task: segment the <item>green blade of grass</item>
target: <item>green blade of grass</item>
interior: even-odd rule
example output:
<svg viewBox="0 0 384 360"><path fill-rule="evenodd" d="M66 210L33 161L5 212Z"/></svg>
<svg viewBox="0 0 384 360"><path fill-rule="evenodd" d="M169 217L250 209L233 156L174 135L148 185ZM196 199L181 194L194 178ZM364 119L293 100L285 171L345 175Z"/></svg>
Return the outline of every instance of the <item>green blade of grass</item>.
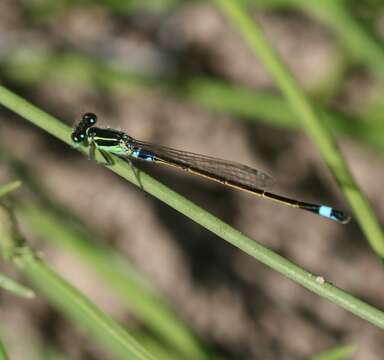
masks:
<svg viewBox="0 0 384 360"><path fill-rule="evenodd" d="M32 50L28 51L24 50L21 55L16 52L9 54L8 59L1 64L8 79L19 84L30 86L38 84L44 78L70 87L74 86L86 89L90 87L111 91L118 91L122 89L125 93L129 90L162 91L181 98L186 99L206 108L224 112L242 117L246 120L256 122L263 122L269 125L295 128L299 126L296 116L289 105L280 96L264 91L259 91L238 86L214 79L201 77L188 79L181 85L169 80L152 77L147 77L129 71L125 68L109 65L82 55L70 53L57 55L49 54L42 54ZM382 133L384 128L380 121L372 122L365 118L358 120L349 116L345 116L325 107L317 106L317 110L325 114L328 126L341 134L350 136L363 143L383 151L384 145Z"/></svg>
<svg viewBox="0 0 384 360"><path fill-rule="evenodd" d="M161 294L130 265L128 259L124 258L119 252L106 245L106 241L96 234L73 214L70 210L52 198L49 193L44 187L35 171L25 161L17 159L10 153L11 149L4 149L0 148L1 160L6 163L15 174L23 179L24 185L38 201L25 201L12 198L12 203L36 235L48 242L52 242L70 252L83 263L87 264L103 278L107 286L118 293L127 306L150 332L163 342L181 358L190 359L205 359L211 355L206 347L199 341L197 337L177 315Z"/></svg>
<svg viewBox="0 0 384 360"><path fill-rule="evenodd" d="M155 359L132 337L118 324L108 316L100 310L80 292L70 285L50 268L29 249L24 249L14 260L22 271L38 289L40 289L50 301L75 322L80 324L84 327L97 339L106 346L114 353L120 357L122 356L128 359L143 359L141 360Z"/></svg>
<svg viewBox="0 0 384 360"><path fill-rule="evenodd" d="M318 0L288 0L293 4L302 9L309 14L313 15L333 30L337 36L341 45L347 49L355 61L365 64L371 71L373 75L384 75L384 46L352 16L348 8L348 2L344 0L321 0L321 6L319 6Z"/></svg>
<svg viewBox="0 0 384 360"><path fill-rule="evenodd" d="M111 288L115 289L144 323L150 329L160 338L164 340L181 354L183 358L194 359L206 359L208 355L204 353L201 346L185 325L181 322L159 294L133 269L129 265L120 255L109 248L102 246L100 239L96 242L84 237L84 233L77 230L70 224L66 224L52 209L45 210L44 208L29 204L16 206L27 222L35 231L38 235L70 251L84 262L88 263L104 278Z"/></svg>
<svg viewBox="0 0 384 360"><path fill-rule="evenodd" d="M265 37L256 22L247 14L243 5L239 1L225 0L215 0L216 3L228 17L254 52L260 59L274 79L294 111L301 121L302 125L310 137L317 146L323 158L334 176L352 208L356 218L362 229L371 247L381 259L384 259L384 235L377 219L369 203L358 187L339 149L335 140L316 111L287 68L280 59Z"/></svg>
<svg viewBox="0 0 384 360"><path fill-rule="evenodd" d="M6 195L15 190L21 186L21 181L17 181L19 180L15 181L14 181L0 187L0 197L2 197Z"/></svg>
<svg viewBox="0 0 384 360"><path fill-rule="evenodd" d="M322 0L320 4L318 0L246 0L247 4L255 6L260 9L273 8L271 9L288 8L293 8L302 11L318 20L332 30L336 36L341 46L347 51L354 61L366 65L373 75L384 74L384 49L383 44L378 41L376 36L367 30L365 26L355 19L350 10L350 1L342 0Z"/></svg>
<svg viewBox="0 0 384 360"><path fill-rule="evenodd" d="M114 158L115 164L108 168L137 186L141 186L149 193L220 237L271 268L313 292L323 297L379 327L384 329L384 312L360 300L314 275L308 272L274 252L253 240L198 206L141 171L135 175L130 165L118 158ZM4 87L0 85L0 103L51 134L55 135L66 143L70 145L70 128L51 116ZM85 154L85 149L77 149ZM141 180L138 184L137 174Z"/></svg>
<svg viewBox="0 0 384 360"><path fill-rule="evenodd" d="M178 86L164 79L147 78L116 67L112 68L105 64L96 62L84 56L72 54L57 56L50 55L42 56L33 52L21 57L14 55L9 57L9 61L3 64L8 77L13 81L27 85L37 84L42 78L72 86L88 88L90 86L116 91L121 88L126 92L128 88L134 90L143 90L152 91L158 89L192 101L207 108L225 112L243 117L249 121L260 121L271 125L297 128L299 124L294 113L289 105L279 96L267 92L253 90L233 85L210 78L194 78L186 81L184 86ZM358 120L350 117L346 117L334 111L318 106L317 109L326 115L327 124L341 134L350 136L383 152L384 146L382 135L383 125L379 122L372 122L365 119Z"/></svg>
<svg viewBox="0 0 384 360"><path fill-rule="evenodd" d="M310 357L309 360L343 360L350 359L353 354L355 350L355 347L351 345L346 345L342 346L339 346L323 352L314 356Z"/></svg>
<svg viewBox="0 0 384 360"><path fill-rule="evenodd" d="M0 338L0 360L8 360L9 358L7 354L6 350Z"/></svg>
<svg viewBox="0 0 384 360"><path fill-rule="evenodd" d="M30 289L23 285L18 283L12 279L2 274L0 274L0 287L18 296L26 298L32 298L35 296L34 291Z"/></svg>
<svg viewBox="0 0 384 360"><path fill-rule="evenodd" d="M206 107L212 109L243 117L248 121L261 122L273 126L284 127L296 129L300 124L295 113L286 101L279 96L263 91L253 90L207 78L199 78L189 81L185 90L180 90L177 92L198 104ZM375 124L364 119L360 121L350 116L346 117L332 110L317 106L317 111L324 114L324 120L328 126L340 134L350 136L361 142L373 147L378 150L383 151L384 147L383 135L384 131L384 124L377 121Z"/></svg>
<svg viewBox="0 0 384 360"><path fill-rule="evenodd" d="M113 352L121 358L145 360L154 359L145 349L118 324L100 310L89 300L46 265L44 261L30 248L22 241L16 225L13 214L9 209L0 204L0 249L1 255L13 264L64 313L73 320L84 327L96 338Z"/></svg>

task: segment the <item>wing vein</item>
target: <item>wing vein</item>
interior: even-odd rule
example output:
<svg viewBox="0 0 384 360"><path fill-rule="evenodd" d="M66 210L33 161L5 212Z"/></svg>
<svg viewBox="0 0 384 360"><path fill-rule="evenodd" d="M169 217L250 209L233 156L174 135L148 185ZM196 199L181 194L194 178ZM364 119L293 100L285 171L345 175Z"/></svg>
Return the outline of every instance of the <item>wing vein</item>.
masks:
<svg viewBox="0 0 384 360"><path fill-rule="evenodd" d="M239 163L212 157L179 150L142 141L134 140L133 143L135 150L151 153L154 157L154 160L166 164L173 165L182 169L186 170L190 169L191 171L207 177L211 177L216 180L223 182L227 181L240 186L240 187L264 189L273 185L274 181L271 176L260 170Z"/></svg>

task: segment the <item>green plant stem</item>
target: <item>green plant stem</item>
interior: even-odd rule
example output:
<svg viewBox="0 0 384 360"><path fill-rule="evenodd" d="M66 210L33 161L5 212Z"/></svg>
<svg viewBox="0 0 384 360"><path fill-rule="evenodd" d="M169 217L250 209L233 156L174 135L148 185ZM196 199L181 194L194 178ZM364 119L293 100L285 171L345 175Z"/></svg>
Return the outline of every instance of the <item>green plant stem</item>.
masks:
<svg viewBox="0 0 384 360"><path fill-rule="evenodd" d="M154 358L143 348L119 325L101 311L76 289L69 284L45 264L43 260L30 248L22 241L16 225L13 214L9 209L0 204L0 247L1 255L13 264L39 289L59 308L69 317L81 324L103 344L121 358L147 360Z"/></svg>
<svg viewBox="0 0 384 360"><path fill-rule="evenodd" d="M3 159L16 175L23 178L24 187L34 194L37 201L32 202L12 198L12 203L16 210L18 215L22 215L23 219L34 233L42 239L62 248L80 259L82 263L87 264L103 278L111 291L116 291L146 329L164 343L170 351L177 352L177 358L206 360L211 355L206 348L197 338L190 329L180 318L160 293L133 268L122 254L107 246L105 241L94 233L86 226L68 209L52 199L27 161L19 160L10 153L11 149L4 149L0 148L0 153ZM45 204L42 207L36 204Z"/></svg>
<svg viewBox="0 0 384 360"><path fill-rule="evenodd" d="M33 298L36 294L30 289L21 284L18 283L12 279L3 275L4 274L0 274L0 287L18 296L26 298Z"/></svg>
<svg viewBox="0 0 384 360"><path fill-rule="evenodd" d="M6 351L4 346L0 338L0 360L8 360L9 358Z"/></svg>
<svg viewBox="0 0 384 360"><path fill-rule="evenodd" d="M359 62L366 65L373 75L384 74L384 47L375 37L372 33L366 30L363 25L356 20L349 9L348 5L351 1L343 0L322 0L320 5L319 0L247 0L246 3L261 9L270 8L294 8L302 11L318 20L330 28L335 34L341 46L348 51L355 62Z"/></svg>
<svg viewBox="0 0 384 360"><path fill-rule="evenodd" d="M377 219L369 203L358 187L340 151L334 138L310 102L289 71L264 36L258 25L246 12L240 1L224 0L214 0L217 4L228 17L236 28L242 35L253 51L258 56L274 79L294 111L301 121L302 125L312 140L317 146L323 158L340 186L353 210L355 216L372 248L380 258L384 260L384 235Z"/></svg>
<svg viewBox="0 0 384 360"><path fill-rule="evenodd" d="M164 300L151 287L120 255L109 248L102 246L100 241L92 241L91 236L87 237L70 224L65 223L62 218L56 215L53 209L47 209L29 204L20 204L17 208L27 222L39 236L71 251L73 255L88 263L104 278L111 288L115 289L139 318L144 322L145 326L165 341L179 352L183 358L194 359L206 359L207 355L202 350L196 339L171 310Z"/></svg>
<svg viewBox="0 0 384 360"><path fill-rule="evenodd" d="M123 68L102 63L82 55L70 53L57 55L49 54L40 54L35 51L31 51L21 56L16 52L9 55L7 61L2 64L8 79L19 84L31 86L38 84L43 79L47 79L52 82L57 82L63 85L87 88L92 87L109 91L130 90L160 91L192 101L197 104L208 108L242 117L249 121L258 122L263 122L269 125L296 128L300 125L291 107L279 96L267 92L250 89L209 78L192 78L185 81L182 86L167 79L151 78L130 72ZM339 133L350 136L381 151L384 150L383 134L384 128L380 122L372 122L367 119L357 119L342 115L325 107L317 106L317 110L324 113L327 125Z"/></svg>
<svg viewBox="0 0 384 360"><path fill-rule="evenodd" d="M118 355L128 359L155 359L149 353L136 342L123 328L97 308L94 304L52 270L28 248L25 248L14 261L22 272L27 276L34 285L42 291L50 300L54 304L70 317L73 321L82 323L94 337L99 339L103 343L112 351Z"/></svg>
<svg viewBox="0 0 384 360"><path fill-rule="evenodd" d="M352 16L347 6L347 1L343 0L322 0L320 7L318 0L290 0L292 4L296 5L317 18L332 29L333 29L337 36L341 45L347 49L352 56L354 60L366 64L371 71L373 75L384 75L384 47Z"/></svg>
<svg viewBox="0 0 384 360"><path fill-rule="evenodd" d="M355 347L351 345L342 345L329 350L327 350L321 353L316 355L309 358L309 360L346 360L351 358L355 350Z"/></svg>
<svg viewBox="0 0 384 360"><path fill-rule="evenodd" d="M261 262L306 288L379 327L384 328L384 312L358 299L325 281L320 281L317 277L253 240L193 203L165 186L143 172L139 171L140 185L130 166L119 158L114 158L115 164L108 168L127 180L138 186L142 185L146 191L207 229ZM42 128L53 135L57 134L65 143L70 144L70 128L4 87L0 86L0 103ZM77 149L85 153L86 149Z"/></svg>
<svg viewBox="0 0 384 360"><path fill-rule="evenodd" d="M218 81L205 78L198 78L190 81L189 80L186 91L180 90L176 92L202 106L212 109L243 117L250 121L257 122L263 122L268 125L296 129L300 124L295 113L287 102L279 96L263 91L257 91ZM384 151L384 143L383 138L384 128L383 124L379 123L373 124L368 121L360 120L350 117L346 117L332 110L317 106L316 110L324 114L324 119L326 125L340 134L350 136L380 151Z"/></svg>
<svg viewBox="0 0 384 360"><path fill-rule="evenodd" d="M2 197L6 195L15 190L21 186L21 181L14 181L0 187L0 197Z"/></svg>

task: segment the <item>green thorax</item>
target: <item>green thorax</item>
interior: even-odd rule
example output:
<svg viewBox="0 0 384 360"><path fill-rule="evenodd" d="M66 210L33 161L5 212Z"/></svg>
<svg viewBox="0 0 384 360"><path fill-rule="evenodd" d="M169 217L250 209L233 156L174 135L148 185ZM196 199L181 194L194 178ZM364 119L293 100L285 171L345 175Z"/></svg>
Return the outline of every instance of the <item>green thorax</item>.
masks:
<svg viewBox="0 0 384 360"><path fill-rule="evenodd" d="M132 140L129 136L122 132L114 129L105 129L94 127L92 127L87 130L87 137L89 144L93 143L97 149L110 153L121 155L129 155L133 152L132 145Z"/></svg>

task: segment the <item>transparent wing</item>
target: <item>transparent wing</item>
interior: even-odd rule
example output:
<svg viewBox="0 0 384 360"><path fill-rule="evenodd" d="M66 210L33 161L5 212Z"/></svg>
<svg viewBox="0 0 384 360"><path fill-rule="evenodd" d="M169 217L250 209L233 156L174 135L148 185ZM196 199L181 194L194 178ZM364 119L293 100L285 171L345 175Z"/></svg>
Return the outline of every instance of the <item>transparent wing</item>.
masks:
<svg viewBox="0 0 384 360"><path fill-rule="evenodd" d="M175 166L181 169L193 172L199 175L207 177L220 182L228 182L237 186L252 189L263 189L270 187L274 184L273 178L264 172L239 163L224 160L212 157L174 149L141 141L133 140L134 149L144 154L153 156L153 161L167 165Z"/></svg>

